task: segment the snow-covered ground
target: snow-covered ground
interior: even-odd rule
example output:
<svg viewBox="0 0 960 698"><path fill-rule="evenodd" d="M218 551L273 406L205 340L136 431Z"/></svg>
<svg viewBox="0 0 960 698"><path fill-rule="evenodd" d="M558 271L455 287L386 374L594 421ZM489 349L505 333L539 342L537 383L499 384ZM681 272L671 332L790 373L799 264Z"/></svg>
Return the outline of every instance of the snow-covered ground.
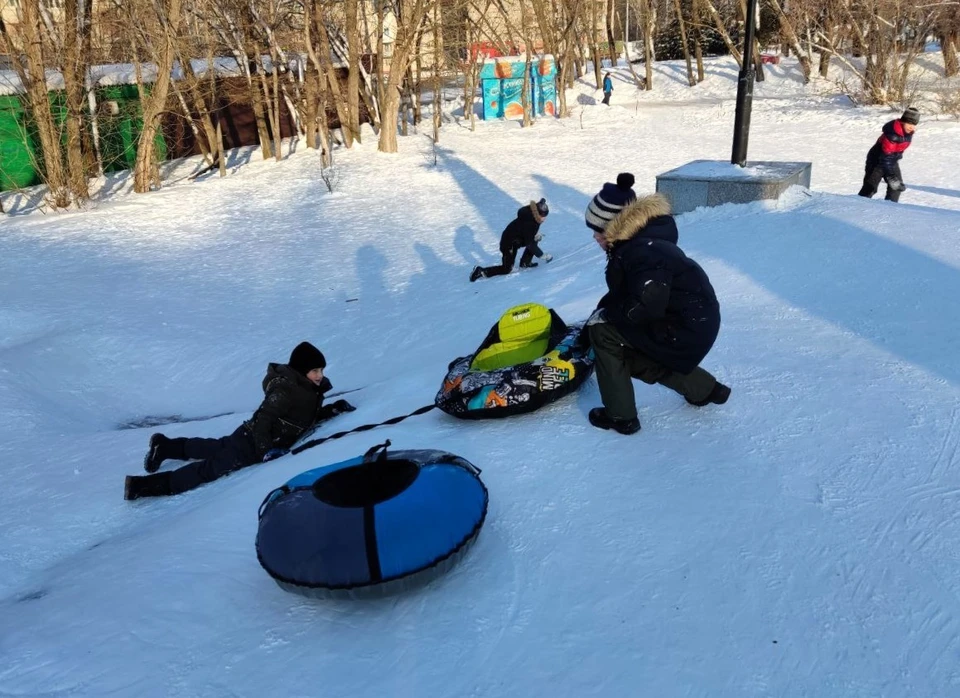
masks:
<svg viewBox="0 0 960 698"><path fill-rule="evenodd" d="M908 189L899 205L857 198L864 155L891 111L854 108L846 99L801 86L787 65L756 91L750 159L813 161L812 193L793 192L778 205L726 206L680 216L681 245L710 275L721 301L724 327L705 365L735 391L724 407L696 409L665 389L636 384L643 431L629 438L589 427L585 413L600 402L593 378L575 396L528 416L466 424L436 412L243 471L194 492L164 501L122 501L123 475L138 473L150 429L117 428L145 415L238 413L164 428L171 435L224 435L257 406L263 370L305 338L324 349L334 390L364 387L350 396L358 411L337 418L330 432L399 415L431 402L451 359L473 350L504 308L534 299L574 321L586 317L603 291L603 260L581 218L590 196L621 170L635 173L638 191L652 191L656 174L696 158L728 159L733 119L732 77L718 74L679 101L672 86L641 96L620 81L608 109L585 88L573 119L540 121L529 131L504 123L444 127L437 155L425 136L402 139L399 156L377 155L374 140L339 156L340 188L326 194L315 153L299 152L281 164L249 162L226 179L176 184L149 196L114 194L84 213L0 217L0 578L0 695L102 696L946 696L960 694L960 506L960 338L955 299L960 297L960 125L925 118L902 166ZM311 602L278 589L253 554L258 506L266 492L303 470L359 454L388 436L398 448L443 448L481 466L492 503L477 544L453 572L413 594L366 602ZM542 195L552 204L542 246L557 257L549 266L469 284L470 268L496 260L498 235L518 206Z"/></svg>

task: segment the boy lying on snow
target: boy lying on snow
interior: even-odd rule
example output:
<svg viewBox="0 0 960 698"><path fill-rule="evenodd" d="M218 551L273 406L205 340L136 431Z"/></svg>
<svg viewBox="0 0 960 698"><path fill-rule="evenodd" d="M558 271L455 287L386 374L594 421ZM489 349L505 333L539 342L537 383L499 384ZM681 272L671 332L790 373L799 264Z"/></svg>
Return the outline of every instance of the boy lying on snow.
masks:
<svg viewBox="0 0 960 698"><path fill-rule="evenodd" d="M142 497L176 495L254 464L271 460L283 454L306 432L321 422L355 408L343 399L324 407L324 394L332 388L331 383L324 375L326 360L322 353L310 343L302 342L293 350L287 364L270 363L263 384L265 398L253 416L228 436L220 438L169 438L159 433L152 435L143 468L151 475L141 476L127 476L125 483L125 500L133 500ZM172 471L156 472L166 459L192 461Z"/></svg>

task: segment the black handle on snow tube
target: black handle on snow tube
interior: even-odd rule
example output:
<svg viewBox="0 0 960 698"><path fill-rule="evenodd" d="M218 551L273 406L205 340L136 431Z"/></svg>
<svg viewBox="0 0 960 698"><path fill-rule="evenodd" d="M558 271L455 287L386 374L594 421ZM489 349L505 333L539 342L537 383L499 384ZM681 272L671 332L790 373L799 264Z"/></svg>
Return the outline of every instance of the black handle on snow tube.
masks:
<svg viewBox="0 0 960 698"><path fill-rule="evenodd" d="M270 491L264 499L258 509L258 520L262 518L266 506L275 493L279 492L284 493L290 493L290 488L286 484Z"/></svg>
<svg viewBox="0 0 960 698"><path fill-rule="evenodd" d="M369 463L375 461L386 460L387 448L391 445L391 441L388 438L385 442L374 446L369 449L363 454L363 463ZM378 458L374 459L374 455L381 449L383 449Z"/></svg>

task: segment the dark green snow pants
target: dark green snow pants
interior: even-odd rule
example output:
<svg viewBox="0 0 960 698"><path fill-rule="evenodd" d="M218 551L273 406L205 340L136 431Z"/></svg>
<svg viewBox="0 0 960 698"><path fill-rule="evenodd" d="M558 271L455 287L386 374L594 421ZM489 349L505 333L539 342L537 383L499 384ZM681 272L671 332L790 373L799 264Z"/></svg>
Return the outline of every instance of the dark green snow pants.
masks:
<svg viewBox="0 0 960 698"><path fill-rule="evenodd" d="M638 417L631 376L651 385L659 383L671 389L692 401L702 401L708 397L717 383L715 377L698 366L690 374L684 375L663 366L634 348L611 323L602 323L589 326L589 335L596 357L595 365L602 401L608 416L615 419L626 420Z"/></svg>

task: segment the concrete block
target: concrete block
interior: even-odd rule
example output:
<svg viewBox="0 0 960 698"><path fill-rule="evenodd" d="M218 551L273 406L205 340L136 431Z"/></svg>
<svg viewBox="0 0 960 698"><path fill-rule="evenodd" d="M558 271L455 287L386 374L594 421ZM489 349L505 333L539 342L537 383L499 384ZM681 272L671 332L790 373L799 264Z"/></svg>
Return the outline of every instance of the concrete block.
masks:
<svg viewBox="0 0 960 698"><path fill-rule="evenodd" d="M663 193L670 201L675 213L685 213L704 206L715 206L727 203L748 203L760 200L776 200L791 186L798 185L809 188L811 179L812 162L783 162L769 161L749 162L745 168L721 161L697 160L657 176L657 191Z"/></svg>

